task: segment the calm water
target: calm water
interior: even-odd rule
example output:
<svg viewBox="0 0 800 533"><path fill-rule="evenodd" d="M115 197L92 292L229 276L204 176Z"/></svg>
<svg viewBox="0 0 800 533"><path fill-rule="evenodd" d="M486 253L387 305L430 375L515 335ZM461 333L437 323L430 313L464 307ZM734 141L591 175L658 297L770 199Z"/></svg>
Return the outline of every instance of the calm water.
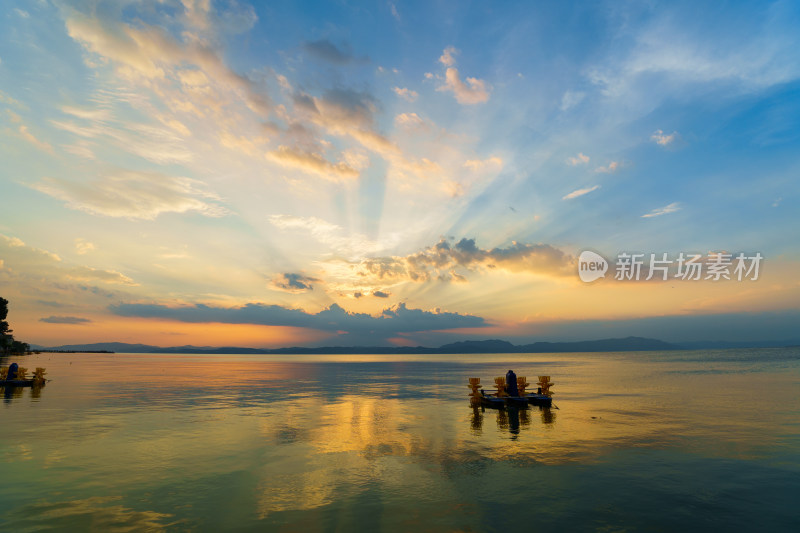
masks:
<svg viewBox="0 0 800 533"><path fill-rule="evenodd" d="M469 531L800 530L800 349L580 354L394 356L249 356L45 354L14 359L30 369L44 365L52 381L38 393L30 389L7 391L0 405L0 531L78 530L115 531L161 530L364 531ZM469 407L467 377L480 377L486 387L510 368L533 382L539 373L552 376L556 409L531 409L508 413Z"/></svg>

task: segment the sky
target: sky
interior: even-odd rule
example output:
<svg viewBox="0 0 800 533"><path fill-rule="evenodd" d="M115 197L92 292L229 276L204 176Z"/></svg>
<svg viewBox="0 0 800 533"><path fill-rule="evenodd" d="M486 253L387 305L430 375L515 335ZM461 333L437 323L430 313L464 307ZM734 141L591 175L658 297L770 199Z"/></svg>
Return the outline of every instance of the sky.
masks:
<svg viewBox="0 0 800 533"><path fill-rule="evenodd" d="M0 12L0 295L10 300L8 319L18 339L45 346L113 341L175 346L437 345L458 340L499 338L518 343L640 335L671 341L797 339L800 335L800 208L800 6L795 2L269 2L183 0L90 2L40 1L3 2ZM579 275L581 253L591 250L609 263L604 277L587 283ZM679 258L694 256L703 270L699 280L682 278ZM624 262L635 253L644 263L638 280ZM660 258L669 269L652 269Z"/></svg>

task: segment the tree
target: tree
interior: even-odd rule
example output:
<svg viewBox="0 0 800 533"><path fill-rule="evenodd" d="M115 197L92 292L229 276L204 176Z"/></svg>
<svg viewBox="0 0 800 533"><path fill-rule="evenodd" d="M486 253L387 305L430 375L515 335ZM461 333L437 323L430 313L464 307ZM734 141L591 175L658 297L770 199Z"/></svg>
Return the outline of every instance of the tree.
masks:
<svg viewBox="0 0 800 533"><path fill-rule="evenodd" d="M29 350L29 344L14 339L12 332L6 319L8 315L8 301L4 298L0 297L0 353L5 354L23 354Z"/></svg>
<svg viewBox="0 0 800 533"><path fill-rule="evenodd" d="M8 313L8 301L0 296L0 335L10 334L12 330L9 329L9 325L6 320Z"/></svg>
<svg viewBox="0 0 800 533"><path fill-rule="evenodd" d="M28 343L20 342L22 341L12 340L10 347L10 353L15 354L24 354L30 351L30 347Z"/></svg>

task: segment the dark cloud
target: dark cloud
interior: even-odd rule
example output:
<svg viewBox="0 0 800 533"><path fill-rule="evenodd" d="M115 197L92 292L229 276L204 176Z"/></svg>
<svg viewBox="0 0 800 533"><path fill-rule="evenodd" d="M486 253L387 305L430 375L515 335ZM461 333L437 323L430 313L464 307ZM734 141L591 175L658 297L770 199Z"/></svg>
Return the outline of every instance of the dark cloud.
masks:
<svg viewBox="0 0 800 533"><path fill-rule="evenodd" d="M311 114L310 118L317 123L326 127L335 129L352 128L369 130L373 126L375 114L378 110L378 104L375 98L368 92L342 88L328 89L320 98L313 98L310 104L307 99L307 95L296 95L294 99L296 105Z"/></svg>
<svg viewBox="0 0 800 533"><path fill-rule="evenodd" d="M373 290L372 295L379 298L388 298L390 297L390 293L377 290L379 291L374 291Z"/></svg>
<svg viewBox="0 0 800 533"><path fill-rule="evenodd" d="M319 112L316 106L314 99L310 95L301 92L297 92L292 95L292 100L296 108L312 114L318 114Z"/></svg>
<svg viewBox="0 0 800 533"><path fill-rule="evenodd" d="M315 58L323 60L336 65L345 65L353 63L361 63L369 61L367 57L355 57L346 43L341 49L327 39L321 39L316 41L306 42L302 45L303 49Z"/></svg>
<svg viewBox="0 0 800 533"><path fill-rule="evenodd" d="M434 245L407 256L380 257L363 260L359 265L361 276L372 276L383 279L422 281L436 280L461 282L467 280L455 269L466 270L500 268L514 272L525 271L550 275L574 275L575 258L548 244L529 244L514 242L509 246L486 249L479 248L474 239L461 238L457 243L450 239L443 239Z"/></svg>
<svg viewBox="0 0 800 533"><path fill-rule="evenodd" d="M284 273L272 280L272 286L278 289L296 293L299 292L305 292L313 290L313 284L322 281L316 278L305 276L295 273Z"/></svg>
<svg viewBox="0 0 800 533"><path fill-rule="evenodd" d="M408 308L402 303L384 310L377 316L361 313L352 313L335 304L317 313L311 313L298 309L292 309L281 306L251 303L240 307L219 307L200 304L180 307L170 307L158 304L120 304L109 307L112 313L126 317L157 318L192 323L220 323L302 327L337 333L340 339L379 343L400 333L466 328L484 327L489 325L482 317L439 311L434 312Z"/></svg>
<svg viewBox="0 0 800 533"><path fill-rule="evenodd" d="M87 324L93 322L89 319L79 317L65 316L51 316L44 318L40 318L39 321L42 322L54 324Z"/></svg>
<svg viewBox="0 0 800 533"><path fill-rule="evenodd" d="M66 305L62 303L53 301L43 300L37 300L37 304L38 303L44 306L61 308L62 307L66 307Z"/></svg>

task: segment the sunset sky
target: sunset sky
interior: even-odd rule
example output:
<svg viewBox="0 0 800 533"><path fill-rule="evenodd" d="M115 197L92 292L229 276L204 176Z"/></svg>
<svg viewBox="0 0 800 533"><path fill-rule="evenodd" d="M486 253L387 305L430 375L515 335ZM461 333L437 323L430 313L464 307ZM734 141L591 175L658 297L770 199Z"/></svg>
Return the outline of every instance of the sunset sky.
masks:
<svg viewBox="0 0 800 533"><path fill-rule="evenodd" d="M671 341L800 339L800 5L795 2L547 2L267 2L223 1L65 2L4 2L0 8L0 295L10 301L9 321L18 340L43 345L120 341L170 346L437 345L454 340L500 338L517 343L640 335ZM758 280L704 280L615 280L613 263L605 278L586 284L578 278L577 257L589 249L613 262L621 253L700 254L762 255Z"/></svg>

